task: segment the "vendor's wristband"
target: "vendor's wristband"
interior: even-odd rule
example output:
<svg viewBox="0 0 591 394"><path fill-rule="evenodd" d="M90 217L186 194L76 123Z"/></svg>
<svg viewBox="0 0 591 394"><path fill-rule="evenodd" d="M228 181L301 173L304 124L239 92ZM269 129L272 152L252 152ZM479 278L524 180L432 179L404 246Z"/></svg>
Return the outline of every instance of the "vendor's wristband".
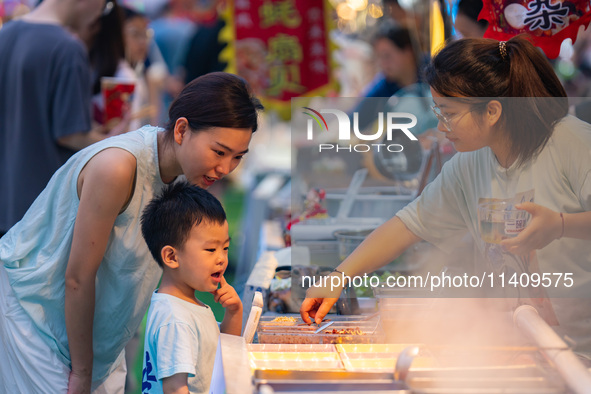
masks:
<svg viewBox="0 0 591 394"><path fill-rule="evenodd" d="M335 268L331 273L337 273L342 276L343 279L344 277L344 281L345 287L349 286L351 282L351 278L349 277L343 272Z"/></svg>
<svg viewBox="0 0 591 394"><path fill-rule="evenodd" d="M564 235L565 231L565 223L564 216L562 212L560 212L560 216L562 221L562 229L560 237L557 239L561 239Z"/></svg>
<svg viewBox="0 0 591 394"><path fill-rule="evenodd" d="M335 268L331 273L334 273L335 272L345 276L344 272L341 271Z"/></svg>

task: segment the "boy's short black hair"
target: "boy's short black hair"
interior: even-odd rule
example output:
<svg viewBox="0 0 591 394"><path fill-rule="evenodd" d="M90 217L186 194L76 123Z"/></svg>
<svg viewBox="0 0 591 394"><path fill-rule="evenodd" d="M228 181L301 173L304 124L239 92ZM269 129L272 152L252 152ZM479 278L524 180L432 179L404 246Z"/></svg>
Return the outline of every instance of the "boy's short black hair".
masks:
<svg viewBox="0 0 591 394"><path fill-rule="evenodd" d="M198 225L203 221L223 225L226 220L226 214L221 204L214 196L204 189L186 182L175 182L164 189L161 194L153 198L151 202L145 208L141 218L141 224L142 234L152 255L159 265L163 267L161 252L162 248L169 245L179 249L186 242L193 226Z"/></svg>

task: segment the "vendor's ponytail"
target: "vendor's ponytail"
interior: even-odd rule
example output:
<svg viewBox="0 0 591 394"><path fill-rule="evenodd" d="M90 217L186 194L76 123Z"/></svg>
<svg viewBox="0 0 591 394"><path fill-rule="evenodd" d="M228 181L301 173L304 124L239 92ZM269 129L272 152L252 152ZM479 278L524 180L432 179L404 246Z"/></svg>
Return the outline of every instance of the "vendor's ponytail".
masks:
<svg viewBox="0 0 591 394"><path fill-rule="evenodd" d="M520 35L504 42L489 39L473 38L454 41L447 44L433 59L425 71L427 83L442 95L464 97L566 97L566 93L548 60L544 56L539 49L535 47L527 40Z"/></svg>
<svg viewBox="0 0 591 394"><path fill-rule="evenodd" d="M443 96L456 97L499 99L503 104L503 114L498 124L511 142L511 150L519 165L523 165L539 153L551 137L555 124L568 113L568 102L565 91L549 62L539 50L523 37L514 37L505 42L488 39L464 39L451 42L436 55L425 71L425 81L436 91ZM518 100L503 100L511 97L523 97Z"/></svg>
<svg viewBox="0 0 591 394"><path fill-rule="evenodd" d="M567 97L566 93L548 60L538 48L532 45L529 41L524 38L517 36L505 42L509 64L509 73L506 90L506 97Z"/></svg>
<svg viewBox="0 0 591 394"><path fill-rule="evenodd" d="M544 147L550 138L554 129L555 124L568 113L568 99L565 91L548 60L539 49L535 47L527 40L516 36L506 42L507 56L510 63L510 69L507 87L507 97L529 97L523 106L510 108L504 122L506 128L510 134L511 140L511 150L518 158L518 163L523 164L531 158L535 157Z"/></svg>

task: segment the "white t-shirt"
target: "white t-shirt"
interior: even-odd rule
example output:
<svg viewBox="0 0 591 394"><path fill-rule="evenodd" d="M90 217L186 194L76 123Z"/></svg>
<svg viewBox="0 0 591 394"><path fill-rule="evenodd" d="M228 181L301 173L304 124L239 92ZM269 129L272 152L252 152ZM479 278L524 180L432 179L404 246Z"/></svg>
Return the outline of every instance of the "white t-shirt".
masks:
<svg viewBox="0 0 591 394"><path fill-rule="evenodd" d="M542 151L534 160L519 169L514 165L507 169L502 168L489 147L475 151L456 154L444 167L440 175L425 188L421 196L396 214L414 234L447 252L452 252L467 229L484 257L485 243L480 238L478 222L478 200L484 198L513 199L517 194L534 191L534 202L558 212L573 213L591 210L591 125L571 116L566 116L556 125L552 136ZM567 334L577 342L576 351L591 358L591 241L563 237L536 251L540 273L572 273L574 285L568 289L563 286L545 288L551 298L560 326L554 328L561 335ZM556 298L552 297L569 297L578 299Z"/></svg>
<svg viewBox="0 0 591 394"><path fill-rule="evenodd" d="M162 384L162 379L181 373L188 373L188 384L190 393L208 393L210 385L219 335L219 328L210 307L196 305L170 295L153 292L150 308L148 312L144 348L144 354L142 384L142 393L158 394L163 393Z"/></svg>

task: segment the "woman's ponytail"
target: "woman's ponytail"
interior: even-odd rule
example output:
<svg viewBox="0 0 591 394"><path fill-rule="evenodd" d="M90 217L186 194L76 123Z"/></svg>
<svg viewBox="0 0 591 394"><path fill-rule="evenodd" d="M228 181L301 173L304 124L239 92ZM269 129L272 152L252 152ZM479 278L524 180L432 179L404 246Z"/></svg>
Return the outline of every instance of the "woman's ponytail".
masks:
<svg viewBox="0 0 591 394"><path fill-rule="evenodd" d="M505 46L510 68L507 89L507 97L567 97L566 93L551 65L542 52L522 36L516 36L505 42Z"/></svg>
<svg viewBox="0 0 591 394"><path fill-rule="evenodd" d="M541 52L523 37L517 36L505 42L488 39L463 39L450 43L437 54L426 68L425 79L430 86L441 95L451 97L486 98L499 100L503 105L503 113L497 127L506 135L511 144L511 152L517 159L518 166L524 164L540 152L551 137L555 124L568 113L568 100L564 89L549 62Z"/></svg>

